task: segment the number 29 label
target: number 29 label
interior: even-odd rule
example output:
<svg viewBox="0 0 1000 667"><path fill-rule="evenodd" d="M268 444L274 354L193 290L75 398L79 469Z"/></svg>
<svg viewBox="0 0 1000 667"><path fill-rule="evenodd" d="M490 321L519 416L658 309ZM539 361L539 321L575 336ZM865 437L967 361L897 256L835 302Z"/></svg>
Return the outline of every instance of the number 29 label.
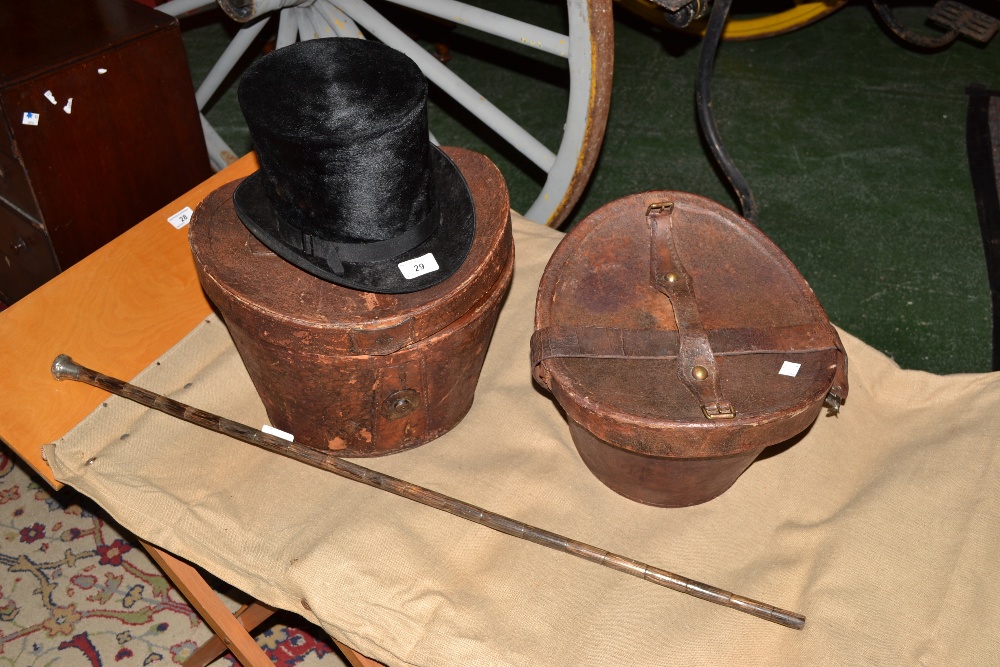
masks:
<svg viewBox="0 0 1000 667"><path fill-rule="evenodd" d="M398 263L398 267L406 280L411 280L423 275L437 270L440 268L432 253L427 253L425 255Z"/></svg>

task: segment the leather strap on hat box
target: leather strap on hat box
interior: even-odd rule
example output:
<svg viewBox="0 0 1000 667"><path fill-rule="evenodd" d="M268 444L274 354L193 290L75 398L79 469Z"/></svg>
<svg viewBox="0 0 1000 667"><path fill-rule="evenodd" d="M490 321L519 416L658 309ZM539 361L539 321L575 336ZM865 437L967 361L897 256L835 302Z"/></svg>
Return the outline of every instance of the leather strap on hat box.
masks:
<svg viewBox="0 0 1000 667"><path fill-rule="evenodd" d="M674 242L672 227L673 203L649 205L646 216L650 226L650 284L669 299L674 313L679 337L678 354L678 378L700 401L703 412L708 419L731 419L735 415L731 403L723 398L717 378L717 369L711 345L704 329L694 292L693 280L684 267Z"/></svg>
<svg viewBox="0 0 1000 667"><path fill-rule="evenodd" d="M548 358L603 358L660 360L678 358L680 334L673 330L635 330L606 327L588 327L558 326L539 329L532 337L531 345L533 366ZM716 356L731 356L752 354L778 354L818 352L837 348L829 344L817 345L811 341L823 340L830 328L823 322L812 322L803 324L762 328L733 328L710 330L705 333Z"/></svg>
<svg viewBox="0 0 1000 667"><path fill-rule="evenodd" d="M675 330L636 330L608 327L556 326L536 330L531 337L531 361L536 381L546 386L545 378L539 366L544 360L559 358L580 358L642 360L661 360L674 359L679 356L680 335ZM829 326L821 321L802 324L761 328L752 327L709 330L705 332L714 355L718 357L758 354L812 353L835 349L842 355L842 349L837 345L814 343L828 338ZM842 393L847 393L839 387L847 381L838 379L835 389Z"/></svg>

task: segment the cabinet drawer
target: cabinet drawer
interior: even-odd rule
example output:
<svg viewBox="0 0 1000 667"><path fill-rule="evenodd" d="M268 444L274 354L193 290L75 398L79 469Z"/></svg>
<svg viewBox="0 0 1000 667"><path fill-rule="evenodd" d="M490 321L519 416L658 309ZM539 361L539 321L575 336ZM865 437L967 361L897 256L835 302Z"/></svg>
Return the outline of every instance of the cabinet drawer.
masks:
<svg viewBox="0 0 1000 667"><path fill-rule="evenodd" d="M0 296L6 304L13 303L56 275L59 271L48 236L24 217L6 206L0 205Z"/></svg>

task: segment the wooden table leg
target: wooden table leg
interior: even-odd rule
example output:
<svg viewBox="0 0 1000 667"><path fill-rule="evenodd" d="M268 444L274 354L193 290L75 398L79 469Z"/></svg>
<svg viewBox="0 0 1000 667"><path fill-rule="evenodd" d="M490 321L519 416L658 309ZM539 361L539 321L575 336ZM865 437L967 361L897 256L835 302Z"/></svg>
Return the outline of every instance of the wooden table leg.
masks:
<svg viewBox="0 0 1000 667"><path fill-rule="evenodd" d="M149 543L142 541L143 546L172 582L226 646L236 657L244 667L274 667L272 662L249 634L248 630L224 604L217 594L194 567L170 554Z"/></svg>
<svg viewBox="0 0 1000 667"><path fill-rule="evenodd" d="M183 667L205 667L225 652L229 648L219 636L215 635L205 642L183 663ZM276 610L258 601L243 606L233 614L249 634L262 623L273 615Z"/></svg>
<svg viewBox="0 0 1000 667"><path fill-rule="evenodd" d="M140 540L142 545L171 581L217 635L206 642L184 663L184 667L203 667L227 650L231 650L244 667L273 667L273 664L249 633L276 612L273 608L256 601L239 609L235 614L229 610L201 574L190 564L147 542ZM335 639L331 639L353 667L385 667L380 663L366 657Z"/></svg>
<svg viewBox="0 0 1000 667"><path fill-rule="evenodd" d="M335 639L333 641L343 654L352 667L386 667L381 663L377 662L357 652Z"/></svg>

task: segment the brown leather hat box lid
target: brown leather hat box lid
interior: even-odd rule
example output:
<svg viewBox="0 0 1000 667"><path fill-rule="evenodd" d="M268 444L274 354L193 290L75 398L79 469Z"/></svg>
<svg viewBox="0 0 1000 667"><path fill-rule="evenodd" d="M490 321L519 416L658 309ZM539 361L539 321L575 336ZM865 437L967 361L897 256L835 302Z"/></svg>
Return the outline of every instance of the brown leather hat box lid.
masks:
<svg viewBox="0 0 1000 667"><path fill-rule="evenodd" d="M464 149L444 149L469 183L477 228L466 260L452 276L429 288L402 294L372 293L338 285L310 274L271 252L239 220L232 201L237 182L216 190L197 208L191 224L190 241L201 285L222 316L274 426L294 435L297 442L342 456L374 456L422 445L453 428L469 410L501 303L512 277L514 256L506 184L496 167L484 156Z"/></svg>
<svg viewBox="0 0 1000 667"><path fill-rule="evenodd" d="M585 464L608 487L632 500L663 507L687 506L711 500L729 488L765 447L789 440L806 429L817 417L824 403L836 410L847 394L846 357L838 336L808 284L785 255L754 225L713 201L688 193L660 191L631 195L602 207L569 231L552 256L540 281L531 351L535 379L550 390L567 415L574 442Z"/></svg>

